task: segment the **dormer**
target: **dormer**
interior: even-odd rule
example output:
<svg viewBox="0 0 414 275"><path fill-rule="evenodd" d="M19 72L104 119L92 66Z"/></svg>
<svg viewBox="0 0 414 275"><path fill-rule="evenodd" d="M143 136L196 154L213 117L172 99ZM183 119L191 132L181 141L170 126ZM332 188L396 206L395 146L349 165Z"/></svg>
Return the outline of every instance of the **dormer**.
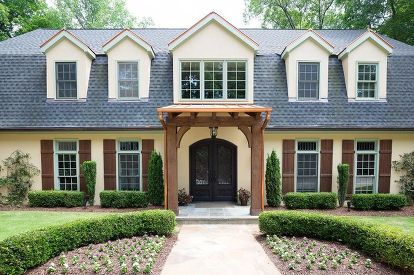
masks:
<svg viewBox="0 0 414 275"><path fill-rule="evenodd" d="M285 61L288 90L288 95L289 101L327 101L328 97L328 77L329 57L333 52L334 46L316 32L312 30L309 30L287 45L283 51L281 56Z"/></svg>
<svg viewBox="0 0 414 275"><path fill-rule="evenodd" d="M72 33L64 29L62 29L41 45L41 51L46 55L47 95L48 100L86 100L92 60L96 57L94 53L88 46Z"/></svg>
<svg viewBox="0 0 414 275"><path fill-rule="evenodd" d="M103 49L108 57L108 96L109 100L131 101L145 99L149 97L150 72L151 68L151 61L155 56L152 46L141 37L134 32L128 29L124 29L103 45Z"/></svg>
<svg viewBox="0 0 414 275"><path fill-rule="evenodd" d="M368 30L351 42L338 56L342 63L347 91L348 101L386 101L387 87L387 61L388 57L392 52L393 46L372 30Z"/></svg>
<svg viewBox="0 0 414 275"><path fill-rule="evenodd" d="M258 49L258 44L249 37L216 13L212 12L170 42L168 46L173 58L173 73L174 103L190 102L195 103L253 103L253 88L254 60L255 54Z"/></svg>

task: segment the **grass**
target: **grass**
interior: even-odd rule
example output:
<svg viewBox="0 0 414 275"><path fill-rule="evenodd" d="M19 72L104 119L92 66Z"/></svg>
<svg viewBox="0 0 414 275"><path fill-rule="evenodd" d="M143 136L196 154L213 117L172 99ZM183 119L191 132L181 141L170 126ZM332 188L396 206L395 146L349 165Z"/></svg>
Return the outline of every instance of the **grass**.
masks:
<svg viewBox="0 0 414 275"><path fill-rule="evenodd" d="M46 226L66 223L74 220L87 218L92 217L99 215L108 214L106 213L94 213L86 212L82 213L76 212L64 212L42 211L0 211L0 241L12 235L41 228Z"/></svg>
<svg viewBox="0 0 414 275"><path fill-rule="evenodd" d="M401 229L406 232L414 235L414 217L397 217L393 216L391 217L363 216L359 216L356 218L366 221L379 224L385 224L391 226L397 227Z"/></svg>

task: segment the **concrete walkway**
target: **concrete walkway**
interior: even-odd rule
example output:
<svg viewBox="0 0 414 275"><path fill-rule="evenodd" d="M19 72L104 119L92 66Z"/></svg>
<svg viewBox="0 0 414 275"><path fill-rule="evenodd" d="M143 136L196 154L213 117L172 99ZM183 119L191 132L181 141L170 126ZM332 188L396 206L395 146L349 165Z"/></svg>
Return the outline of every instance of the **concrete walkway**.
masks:
<svg viewBox="0 0 414 275"><path fill-rule="evenodd" d="M177 242L168 257L161 275L192 274L206 274L210 275L221 274L231 275L232 274L271 274L276 275L280 273L268 257L260 245L255 239L254 234L259 232L257 225L239 225L209 224L193 224L181 226Z"/></svg>

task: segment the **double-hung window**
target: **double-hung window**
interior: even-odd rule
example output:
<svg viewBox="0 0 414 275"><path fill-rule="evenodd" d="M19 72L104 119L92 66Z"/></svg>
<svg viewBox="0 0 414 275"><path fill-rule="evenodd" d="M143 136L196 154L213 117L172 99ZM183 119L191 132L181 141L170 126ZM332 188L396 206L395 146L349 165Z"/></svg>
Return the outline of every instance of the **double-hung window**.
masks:
<svg viewBox="0 0 414 275"><path fill-rule="evenodd" d="M319 92L320 70L320 64L316 62L298 62L298 100L319 100Z"/></svg>
<svg viewBox="0 0 414 275"><path fill-rule="evenodd" d="M377 75L378 69L378 64L372 63L359 63L357 67L358 67L357 78L357 95L356 95L358 99L374 99L376 98L378 82L378 73Z"/></svg>
<svg viewBox="0 0 414 275"><path fill-rule="evenodd" d="M57 178L56 190L79 190L79 175L78 152L78 141L55 141L55 169L57 173Z"/></svg>
<svg viewBox="0 0 414 275"><path fill-rule="evenodd" d="M138 141L119 141L118 146L118 190L140 190L140 176L141 164L140 157L141 159L140 149L140 145Z"/></svg>
<svg viewBox="0 0 414 275"><path fill-rule="evenodd" d="M138 74L138 62L118 62L118 91L120 99L136 99L139 97Z"/></svg>
<svg viewBox="0 0 414 275"><path fill-rule="evenodd" d="M56 99L77 99L77 66L76 62L55 62L56 82Z"/></svg>
<svg viewBox="0 0 414 275"><path fill-rule="evenodd" d="M318 179L319 171L319 162L318 141L297 141L297 163L296 188L296 192L318 192L318 187L319 177Z"/></svg>
<svg viewBox="0 0 414 275"><path fill-rule="evenodd" d="M356 141L356 166L355 189L355 194L375 193L375 188L377 179L377 175L378 143L375 141Z"/></svg>

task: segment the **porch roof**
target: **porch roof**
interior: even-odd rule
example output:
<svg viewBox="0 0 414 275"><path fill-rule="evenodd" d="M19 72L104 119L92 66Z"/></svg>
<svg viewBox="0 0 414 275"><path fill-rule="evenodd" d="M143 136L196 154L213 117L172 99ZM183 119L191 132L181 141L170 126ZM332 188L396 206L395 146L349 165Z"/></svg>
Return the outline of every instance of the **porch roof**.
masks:
<svg viewBox="0 0 414 275"><path fill-rule="evenodd" d="M259 113L263 112L270 113L272 110L272 108L249 104L174 104L168 106L157 108L158 113L241 113L239 112L246 113Z"/></svg>

